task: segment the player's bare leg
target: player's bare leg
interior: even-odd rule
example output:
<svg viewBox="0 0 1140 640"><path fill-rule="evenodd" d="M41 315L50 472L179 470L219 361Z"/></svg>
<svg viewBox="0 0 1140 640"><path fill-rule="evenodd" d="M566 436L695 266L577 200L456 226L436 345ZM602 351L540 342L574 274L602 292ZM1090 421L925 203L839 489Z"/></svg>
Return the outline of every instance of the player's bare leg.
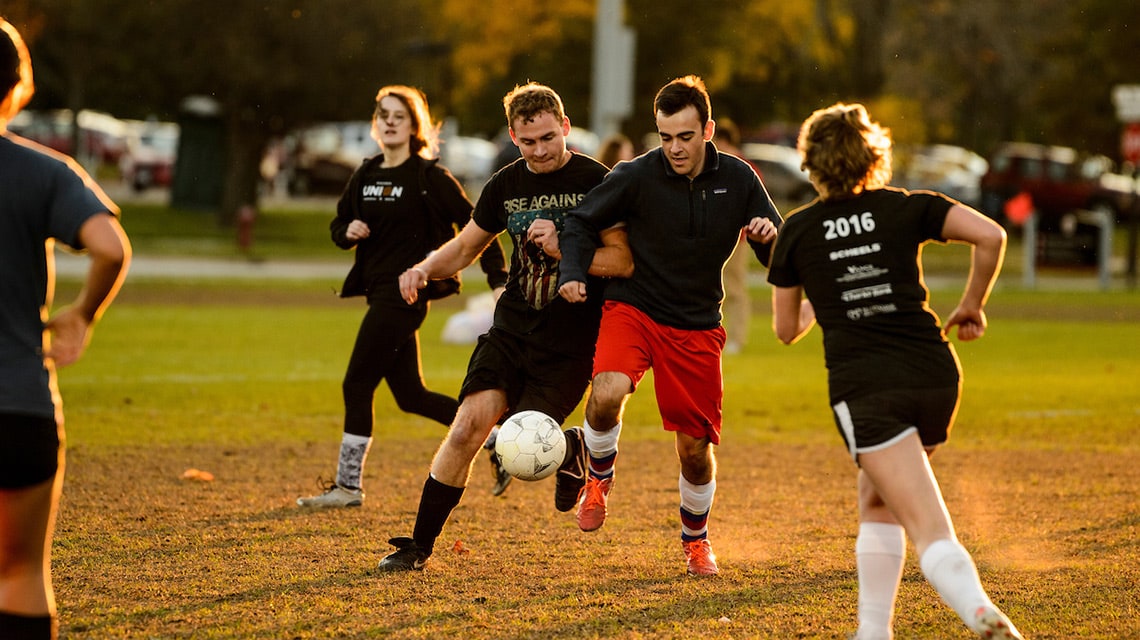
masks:
<svg viewBox="0 0 1140 640"><path fill-rule="evenodd" d="M854 639L893 638L893 621L895 604L906 556L906 533L879 495L866 473L860 470L857 479L860 526L855 545L855 550L858 579L858 628Z"/></svg>
<svg viewBox="0 0 1140 640"><path fill-rule="evenodd" d="M859 456L860 465L877 494L902 525L915 544L921 568L926 578L969 628L986 637L1021 638L1016 629L989 598L981 584L975 565L970 555L958 541L941 493L918 435L913 433L895 445Z"/></svg>
<svg viewBox="0 0 1140 640"><path fill-rule="evenodd" d="M422 570L432 553L434 545L453 509L458 505L471 472L474 460L491 430L508 406L505 391L494 389L476 392L465 396L448 433L433 459L430 473L425 483L418 510L412 537L396 537L388 541L398 549L382 559L377 567L383 571Z"/></svg>
<svg viewBox="0 0 1140 640"><path fill-rule="evenodd" d="M620 421L626 400L633 390L632 381L626 374L617 372L599 372L592 380L591 387L586 409L586 417L590 424L592 429L599 432L613 429Z"/></svg>
<svg viewBox="0 0 1140 640"><path fill-rule="evenodd" d="M445 484L456 487L462 487L466 485L473 461L489 435L491 430L508 407L505 391L497 389L490 389L476 392L465 396L459 407L456 417L434 458L431 467L431 474L437 480Z"/></svg>
<svg viewBox="0 0 1140 640"><path fill-rule="evenodd" d="M25 489L0 490L0 610L6 614L19 615L26 623L39 625L49 631L54 628L56 609L50 571L50 551L57 506L62 487L63 469L62 463L53 479Z"/></svg>

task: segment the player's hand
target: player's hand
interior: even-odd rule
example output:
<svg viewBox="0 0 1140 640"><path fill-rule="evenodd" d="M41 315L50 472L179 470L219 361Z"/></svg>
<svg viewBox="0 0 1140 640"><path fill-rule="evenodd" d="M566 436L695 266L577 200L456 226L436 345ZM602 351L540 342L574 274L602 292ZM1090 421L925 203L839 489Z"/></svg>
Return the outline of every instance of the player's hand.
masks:
<svg viewBox="0 0 1140 640"><path fill-rule="evenodd" d="M57 367L63 367L74 363L79 359L90 340L90 334L91 322L73 307L69 307L60 311L47 322L46 327L50 333L50 346L45 356L53 359Z"/></svg>
<svg viewBox="0 0 1140 640"><path fill-rule="evenodd" d="M346 238L350 241L357 242L370 236L370 227L364 222L360 220L351 221L346 230Z"/></svg>
<svg viewBox="0 0 1140 640"><path fill-rule="evenodd" d="M425 270L416 266L412 266L400 275L399 280L399 285L401 296L409 305L415 303L418 298L418 291L426 286L428 281L428 275Z"/></svg>
<svg viewBox="0 0 1140 640"><path fill-rule="evenodd" d="M958 326L957 336L960 341L969 341L977 339L984 335L987 325L987 317L982 309L970 309L959 305L949 316L943 326L943 336L948 335L952 327Z"/></svg>
<svg viewBox="0 0 1140 640"><path fill-rule="evenodd" d="M573 281L563 284L559 289L559 293L563 298L572 303L583 302L587 299L587 288L585 282L577 281Z"/></svg>
<svg viewBox="0 0 1140 640"><path fill-rule="evenodd" d="M748 225L744 228L751 240L766 244L774 240L777 234L777 229L773 221L766 217L756 217L751 219Z"/></svg>
<svg viewBox="0 0 1140 640"><path fill-rule="evenodd" d="M548 255L556 259L561 259L561 255L557 230L553 221L545 219L536 219L529 227L527 233L528 242L532 242Z"/></svg>

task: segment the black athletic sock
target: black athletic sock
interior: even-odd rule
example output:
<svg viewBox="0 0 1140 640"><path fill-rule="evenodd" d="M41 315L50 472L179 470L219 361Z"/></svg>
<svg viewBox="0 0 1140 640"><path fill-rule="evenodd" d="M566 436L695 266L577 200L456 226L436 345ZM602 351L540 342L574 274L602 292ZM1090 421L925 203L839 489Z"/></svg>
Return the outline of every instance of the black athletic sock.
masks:
<svg viewBox="0 0 1140 640"><path fill-rule="evenodd" d="M7 640L49 640L55 637L53 628L55 621L52 616L47 615L37 616L22 615L5 612L0 612L0 638Z"/></svg>
<svg viewBox="0 0 1140 640"><path fill-rule="evenodd" d="M435 543L452 511L458 504L464 492L464 487L454 487L443 484L429 474L424 486L413 532L413 538L419 547L430 554L433 549Z"/></svg>

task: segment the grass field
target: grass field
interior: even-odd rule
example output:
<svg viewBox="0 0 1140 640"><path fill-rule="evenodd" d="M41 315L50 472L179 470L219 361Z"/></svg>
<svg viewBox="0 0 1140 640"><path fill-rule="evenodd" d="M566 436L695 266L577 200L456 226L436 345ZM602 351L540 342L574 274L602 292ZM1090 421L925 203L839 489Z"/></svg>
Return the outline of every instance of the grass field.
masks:
<svg viewBox="0 0 1140 640"><path fill-rule="evenodd" d="M64 638L842 638L855 629L854 471L829 416L818 329L794 348L779 345L772 336L765 288L756 286L750 345L743 355L725 357L725 426L711 535L723 573L713 581L686 578L678 539L677 468L671 438L661 431L650 387L636 393L628 409L609 521L596 533L579 533L572 516L552 509L553 482L514 483L502 498L491 498L486 459L480 456L465 498L448 524L425 573L385 576L374 571L390 536L410 534L420 489L443 427L397 411L385 387L378 392L376 438L364 476L369 498L360 510L306 513L292 503L333 473L341 426L340 381L363 306L329 294L339 282L132 281L100 325L85 359L60 374L68 422L69 468L53 558ZM960 536L974 554L988 591L1030 638L1140 638L1140 439L1140 296L1130 291L1025 291L1003 284L990 303L990 332L980 342L957 345L966 373L964 401L952 440L933 460ZM905 570L896 624L897 639L971 637L922 578L912 553ZM437 303L422 334L425 377L432 388L453 393L459 388L471 347L441 344L440 329L462 298ZM935 310L946 313L958 295L952 280L934 293ZM182 479L191 467L215 474L212 483ZM931 259L954 268L962 256L946 252ZM66 300L76 283L64 282L58 299Z"/></svg>

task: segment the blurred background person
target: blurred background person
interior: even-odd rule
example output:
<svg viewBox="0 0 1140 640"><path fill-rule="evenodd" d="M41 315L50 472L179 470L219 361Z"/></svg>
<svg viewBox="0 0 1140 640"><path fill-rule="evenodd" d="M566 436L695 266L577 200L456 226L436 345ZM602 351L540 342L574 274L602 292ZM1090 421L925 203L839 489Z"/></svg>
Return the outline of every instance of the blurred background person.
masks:
<svg viewBox="0 0 1140 640"><path fill-rule="evenodd" d="M129 242L117 219L118 209L73 160L6 132L8 124L31 99L34 89L30 57L18 31L0 17L0 88L4 96L0 109L0 265L0 434L4 442L0 449L0 638L7 640L41 640L58 637L57 611L51 577L51 545L64 476L64 419L55 368L72 364L81 356L90 339L93 326L116 295L127 272L131 252ZM54 241L88 252L90 263L84 286L73 303L48 316L54 292Z"/></svg>
<svg viewBox="0 0 1140 640"><path fill-rule="evenodd" d="M623 134L619 133L615 133L606 137L600 144L597 159L608 168L612 169L614 165L621 161L632 160L635 156L635 149L631 140Z"/></svg>
<svg viewBox="0 0 1140 640"><path fill-rule="evenodd" d="M740 354L747 344L752 311L749 290L749 265L751 252L747 243L747 234L742 231L740 239L735 250L725 267L724 276L725 299L724 304L724 321L727 337L724 353L728 355ZM733 155L745 161L760 175L759 169L746 159L740 147L741 135L738 126L728 117L718 118L713 142L719 150Z"/></svg>

